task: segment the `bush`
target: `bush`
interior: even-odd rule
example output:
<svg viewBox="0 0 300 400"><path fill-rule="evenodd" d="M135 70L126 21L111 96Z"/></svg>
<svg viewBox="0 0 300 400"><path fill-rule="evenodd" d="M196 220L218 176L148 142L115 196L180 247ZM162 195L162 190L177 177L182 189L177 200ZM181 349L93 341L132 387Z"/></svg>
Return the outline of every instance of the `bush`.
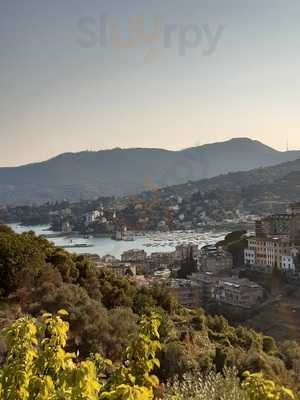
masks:
<svg viewBox="0 0 300 400"><path fill-rule="evenodd" d="M131 338L131 343L126 352L123 364L107 378L103 378L106 367L112 363L108 360L104 360L99 354L92 359L88 359L80 362L76 359L76 355L65 351L69 325L61 318L68 313L61 309L56 316L45 313L39 321L28 317L19 319L8 328L6 332L8 352L4 366L1 371L0 390L0 400L48 400L52 399L77 400L103 400L107 399L130 400L148 400L153 399L153 388L159 384L158 378L150 373L155 366L159 367L159 362L155 354L160 348L158 337L159 320L153 315L151 319L141 318L139 325L139 332Z"/></svg>

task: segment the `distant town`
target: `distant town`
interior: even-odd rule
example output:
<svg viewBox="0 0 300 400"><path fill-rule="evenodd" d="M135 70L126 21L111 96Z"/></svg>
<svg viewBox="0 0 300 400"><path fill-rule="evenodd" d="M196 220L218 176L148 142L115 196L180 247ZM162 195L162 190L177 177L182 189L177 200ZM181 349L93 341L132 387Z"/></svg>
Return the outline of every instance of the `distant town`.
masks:
<svg viewBox="0 0 300 400"><path fill-rule="evenodd" d="M300 203L295 203L290 205L287 213L271 215L257 220L255 226L255 234L250 234L244 231L235 232L227 236L224 241L211 246L205 246L200 249L195 244L177 245L175 252L155 252L148 256L144 250L132 250L124 252L120 260L110 255L103 257L88 255L100 267L106 268L121 276L127 276L140 285L150 285L156 282L165 282L167 286L173 289L180 303L185 306L191 308L212 306L224 308L229 307L230 312L243 313L269 303L274 292L268 294L264 287L247 277L262 274L273 276L277 273L290 282L298 283L300 276Z"/></svg>
<svg viewBox="0 0 300 400"><path fill-rule="evenodd" d="M235 207L235 203L229 200L218 196L213 198L209 195L195 193L192 198L186 199L179 195L173 194L167 195L160 192L148 192L138 196L115 198L102 198L92 201L83 201L76 203L65 201L58 203L48 203L41 205L10 207L9 206L0 208L0 222L6 223L19 222L26 226L41 224L49 224L54 232L60 232L68 234L76 233L97 236L110 236L117 240L130 240L134 232L145 232L156 231L163 232L181 230L214 228L232 230L237 228L253 226L257 215L250 213L240 202L240 207Z"/></svg>

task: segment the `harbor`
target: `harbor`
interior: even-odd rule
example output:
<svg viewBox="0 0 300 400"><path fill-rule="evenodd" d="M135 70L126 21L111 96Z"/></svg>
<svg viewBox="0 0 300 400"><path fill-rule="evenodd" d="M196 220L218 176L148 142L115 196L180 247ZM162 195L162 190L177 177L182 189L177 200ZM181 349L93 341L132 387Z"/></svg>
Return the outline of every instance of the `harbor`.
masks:
<svg viewBox="0 0 300 400"><path fill-rule="evenodd" d="M132 241L117 241L107 237L97 237L72 234L67 235L60 232L54 232L50 231L49 227L44 225L30 226L22 226L19 224L10 224L11 228L18 233L22 233L27 231L31 231L46 238L52 242L58 247L64 248L72 251L78 254L83 254L89 252L103 256L109 254L119 258L123 252L132 249L144 249L149 254L156 252L167 252L174 251L177 245L191 243L202 247L206 245L213 244L224 239L228 231L202 231L204 232L190 231L158 232L138 232L134 234Z"/></svg>

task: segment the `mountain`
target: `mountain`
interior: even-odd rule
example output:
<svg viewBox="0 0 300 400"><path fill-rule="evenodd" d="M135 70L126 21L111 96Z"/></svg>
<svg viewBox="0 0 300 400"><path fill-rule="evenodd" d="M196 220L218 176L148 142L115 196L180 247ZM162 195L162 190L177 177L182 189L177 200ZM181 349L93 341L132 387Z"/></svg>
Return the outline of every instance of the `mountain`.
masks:
<svg viewBox="0 0 300 400"><path fill-rule="evenodd" d="M187 215L199 208L210 208L214 213L218 209L232 210L243 209L258 215L273 212L285 212L288 204L295 201L300 201L300 157L296 160L279 164L274 166L257 168L252 170L227 173L212 178L195 181L190 181L183 184L175 185L163 188L154 193L150 192L144 192L137 196L138 201L145 198L152 200L154 196L159 196L162 203L168 204L170 199L178 196L182 198L187 210L180 210L180 212L186 212Z"/></svg>
<svg viewBox="0 0 300 400"><path fill-rule="evenodd" d="M166 197L174 195L185 198L199 191L206 193L216 190L227 191L246 190L250 187L264 187L277 186L279 188L284 182L292 184L295 186L293 187L289 187L290 192L295 191L296 186L300 185L300 158L297 158L296 160L278 164L273 166L256 168L246 171L231 172L210 178L193 181L189 181L185 183L166 187L160 189L161 196Z"/></svg>
<svg viewBox="0 0 300 400"><path fill-rule="evenodd" d="M228 172L249 170L255 168L268 166L294 160L300 157L300 151L284 152L277 151L257 141L245 138L239 138L224 142L211 144L177 151L171 151L159 149L144 149L140 148L130 149L116 149L94 152L66 153L44 162L9 168L0 168L0 204L20 204L67 199L74 200L93 198L100 196L119 195L134 193L144 190L180 184L190 180L198 180L215 176Z"/></svg>

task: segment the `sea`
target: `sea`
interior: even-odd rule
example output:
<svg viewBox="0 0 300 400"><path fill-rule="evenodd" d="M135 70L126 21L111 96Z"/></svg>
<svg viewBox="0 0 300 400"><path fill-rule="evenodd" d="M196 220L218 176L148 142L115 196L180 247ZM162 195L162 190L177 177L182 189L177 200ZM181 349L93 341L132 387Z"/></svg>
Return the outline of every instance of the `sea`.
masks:
<svg viewBox="0 0 300 400"><path fill-rule="evenodd" d="M38 235L44 235L48 236L48 240L58 247L64 247L69 251L78 254L96 254L100 256L111 255L120 258L123 252L132 249L144 249L148 255L155 252L169 252L174 251L177 245L190 243L198 245L200 248L206 245L211 245L224 239L225 235L230 232L224 231L205 231L201 232L191 231L156 232L150 233L137 233L134 237L134 241L117 241L107 237L92 237L94 236L85 237L76 235L72 236L61 236L61 232L55 232L51 231L49 226L45 225L25 226L18 224L10 224L9 226L17 233L21 233L29 231L33 231ZM53 237L56 233L58 237Z"/></svg>

